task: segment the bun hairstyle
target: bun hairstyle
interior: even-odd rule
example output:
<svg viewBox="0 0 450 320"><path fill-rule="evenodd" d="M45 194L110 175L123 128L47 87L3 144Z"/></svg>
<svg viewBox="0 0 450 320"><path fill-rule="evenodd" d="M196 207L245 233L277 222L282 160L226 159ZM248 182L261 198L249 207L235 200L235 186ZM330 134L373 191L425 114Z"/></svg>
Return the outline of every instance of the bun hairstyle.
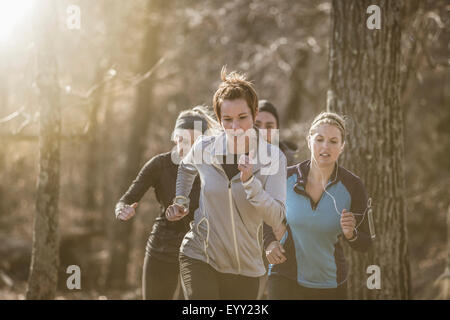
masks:
<svg viewBox="0 0 450 320"><path fill-rule="evenodd" d="M257 108L258 110L258 98L255 90L251 82L247 81L245 76L235 71L230 72L232 73L227 74L226 66L223 66L221 72L221 79L222 81L214 95L213 100L213 108L217 118L221 123L221 105L224 100L231 100L242 99L246 100L247 104L251 111L253 119L255 119Z"/></svg>
<svg viewBox="0 0 450 320"><path fill-rule="evenodd" d="M314 131L319 125L324 124L328 124L336 126L340 131L341 133L342 140L343 144L345 142L346 130L345 122L344 118L336 113L330 112L322 112L314 119L309 130L309 137L313 135Z"/></svg>

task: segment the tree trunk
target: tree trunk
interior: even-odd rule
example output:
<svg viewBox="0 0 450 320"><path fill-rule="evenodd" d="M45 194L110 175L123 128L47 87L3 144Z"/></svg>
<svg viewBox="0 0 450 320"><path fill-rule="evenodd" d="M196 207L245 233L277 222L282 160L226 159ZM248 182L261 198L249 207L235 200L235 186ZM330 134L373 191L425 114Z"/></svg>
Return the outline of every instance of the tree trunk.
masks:
<svg viewBox="0 0 450 320"><path fill-rule="evenodd" d="M290 88L289 99L287 105L285 114L284 119L286 123L298 121L302 115L302 110L304 106L302 104L302 96L307 94L304 83L304 75L305 67L310 59L309 58L309 54L306 50L298 49L297 60L293 71L290 77Z"/></svg>
<svg viewBox="0 0 450 320"><path fill-rule="evenodd" d="M111 213L114 209L114 205L113 184L114 180L113 175L114 151L115 149L112 143L111 133L114 129L114 93L116 90L116 78L113 78L104 84L102 90L104 102L101 107L103 113L101 126L97 129L98 138L100 142L98 146L98 157L97 161L101 164L101 171L97 173L99 187L101 195L101 200L97 209L101 211L101 220L102 224L101 229L106 239L111 231L113 222L111 218ZM109 36L108 37L106 46L108 54L106 58L106 65L116 66L120 60L120 55L122 51L121 43L116 40L120 37L120 32L122 25L120 13L121 12L120 3L113 2L113 3L106 2L103 10L108 10L108 14L106 24ZM106 280L106 274L101 280L103 287Z"/></svg>
<svg viewBox="0 0 450 320"><path fill-rule="evenodd" d="M0 219L3 219L2 215L6 214L6 207L7 209L6 203L5 190L3 186L1 184L0 187ZM5 167L5 152L4 154L5 149L4 147L2 151L0 151L0 172L6 172ZM0 230L5 228L5 226L0 226ZM0 177L2 177L1 174Z"/></svg>
<svg viewBox="0 0 450 320"><path fill-rule="evenodd" d="M346 149L343 155L343 165L361 177L373 202L373 213L377 235L373 248L366 254L360 254L346 250L347 255L350 259L349 278L349 297L359 299L410 299L410 274L407 245L406 210L404 194L405 186L403 163L404 157L403 134L403 113L400 104L400 53L402 1L333 0L331 36L329 58L329 71L330 89L328 93L327 109L345 115L350 118ZM370 15L365 12L371 4L377 4L381 9L381 29L368 29L366 22ZM380 266L381 289L368 289L366 284L369 276L365 271L370 264Z"/></svg>
<svg viewBox="0 0 450 320"><path fill-rule="evenodd" d="M38 72L36 82L40 92L40 108L39 149L39 171L37 187L36 212L34 219L33 242L30 272L26 295L27 299L53 299L55 295L59 262L58 215L59 181L61 116L60 111L58 73L55 52L54 34L57 29L55 3L53 0L41 1L35 9L36 24L35 28L36 34L37 68Z"/></svg>
<svg viewBox="0 0 450 320"><path fill-rule="evenodd" d="M127 158L124 175L121 180L120 187L121 192L125 192L133 179L137 174L142 164L142 159L145 152L147 139L147 132L149 128L152 114L153 100L153 94L152 89L153 85L152 76L140 83L137 92L137 97L135 109L131 122L131 131L126 151ZM126 286L127 267L132 247L131 240L134 219L131 219L126 222L116 221L113 226L112 238L110 240L110 261L108 269L107 282L107 287L120 288ZM160 16L158 20L152 23L148 28L146 34L144 48L142 54L142 69L144 73L156 64L159 58L158 50L160 37L162 30L164 19ZM153 15L157 12L163 14L164 12L162 7L167 5L167 1L157 0L159 1L149 1L149 12Z"/></svg>
<svg viewBox="0 0 450 320"><path fill-rule="evenodd" d="M446 236L447 242L447 253L446 262L446 266L445 270L450 274L450 205L447 210L446 216L447 232Z"/></svg>
<svg viewBox="0 0 450 320"><path fill-rule="evenodd" d="M113 158L111 155L113 148L111 141L110 133L113 128L113 119L112 110L115 104L111 93L105 97L106 103L105 102L104 118L101 133L100 158L102 164L101 179L101 188L102 200L100 209L102 213L103 229L104 235L107 236L111 229L111 214L114 210L114 205L113 203L114 199L112 187L113 181L111 177L112 170L111 165ZM115 78L110 83L106 84L106 91L113 91L109 88L115 88Z"/></svg>
<svg viewBox="0 0 450 320"><path fill-rule="evenodd" d="M3 53L0 53L0 107L4 110L9 110L7 103L8 102L7 95L8 91L7 86L6 76L8 73L7 69L5 66L5 58ZM0 217L6 213L5 196L5 189L0 185ZM4 167L6 144L0 152L0 172L5 172ZM2 111L0 115L0 119L5 116L4 111Z"/></svg>
<svg viewBox="0 0 450 320"><path fill-rule="evenodd" d="M103 85L94 93L94 97L89 111L88 130L87 158L86 173L85 202L85 209L90 210L95 210L97 207L97 202L96 198L97 190L98 172L99 152L98 113L102 101L104 85ZM104 68L99 67L96 73L95 83L99 83L103 80Z"/></svg>

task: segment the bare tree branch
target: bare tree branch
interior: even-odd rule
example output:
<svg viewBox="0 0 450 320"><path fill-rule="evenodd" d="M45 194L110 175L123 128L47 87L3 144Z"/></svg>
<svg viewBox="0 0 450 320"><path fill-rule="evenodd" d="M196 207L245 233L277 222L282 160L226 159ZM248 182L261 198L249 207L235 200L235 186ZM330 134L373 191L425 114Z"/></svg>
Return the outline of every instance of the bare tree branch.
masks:
<svg viewBox="0 0 450 320"><path fill-rule="evenodd" d="M81 92L74 92L72 88L67 92L67 94L78 97L82 99L87 100L92 97L95 92L103 85L114 78L116 75L115 67L113 64L111 67L107 69L107 71L103 77L102 80L95 84L88 90L85 93ZM63 90L67 91L67 87L64 87L61 83L60 85L60 89Z"/></svg>
<svg viewBox="0 0 450 320"><path fill-rule="evenodd" d="M5 139L38 141L38 136L26 134L21 134L21 131L27 126L33 122L29 114L23 113L24 107L21 108L21 109L0 120L0 123L9 121L21 115L27 119L20 125L18 129L11 133L0 133L0 138ZM157 67L158 67L164 62L165 58L163 57L157 61L153 67L149 69L144 75L138 75L131 79L122 79L131 84L119 90L111 90L105 94L111 94L118 95L124 92L131 87L137 86L144 81L152 76ZM83 100L63 108L73 107L89 103L94 94L100 87L114 78L115 78L115 74L107 76L110 72L111 68L109 68L107 74L101 81L94 85L85 93L70 93L79 97ZM85 139L89 134L89 129L90 125L89 122L85 125L82 133L67 134L60 137L64 140L77 139Z"/></svg>
<svg viewBox="0 0 450 320"><path fill-rule="evenodd" d="M0 132L0 139L4 141L9 140L16 141L14 140L27 141L38 141L39 137L38 135L28 134L15 134L10 132L8 133Z"/></svg>
<svg viewBox="0 0 450 320"><path fill-rule="evenodd" d="M165 61L164 56L157 61L153 67L149 69L146 73L142 75L138 75L133 78L129 79L120 76L115 77L117 78L129 83L129 85L123 87L119 90L111 90L104 93L107 94L112 94L116 96L121 94L130 88L137 86L144 81L151 77L155 70ZM71 108L79 106L88 104L93 95L94 92L99 89L102 85L111 80L116 76L114 75L104 79L100 82L89 89L86 93L82 94L77 94L75 95L83 99L83 101L74 103L62 108Z"/></svg>
<svg viewBox="0 0 450 320"><path fill-rule="evenodd" d="M20 133L23 129L31 123L32 123L31 118L32 117L28 116L26 118L21 124L15 131L15 135L16 134Z"/></svg>
<svg viewBox="0 0 450 320"><path fill-rule="evenodd" d="M23 115L23 110L25 110L25 108L23 105L20 109L5 117L1 119L0 120L0 124L5 123L14 119L21 115Z"/></svg>
<svg viewBox="0 0 450 320"><path fill-rule="evenodd" d="M36 142L39 140L39 136L34 134L26 134L20 133L20 134L0 132L0 139L4 141L8 140L11 141L25 141ZM82 140L86 139L88 135L85 133L74 133L72 134L62 134L61 136L61 140L64 141Z"/></svg>

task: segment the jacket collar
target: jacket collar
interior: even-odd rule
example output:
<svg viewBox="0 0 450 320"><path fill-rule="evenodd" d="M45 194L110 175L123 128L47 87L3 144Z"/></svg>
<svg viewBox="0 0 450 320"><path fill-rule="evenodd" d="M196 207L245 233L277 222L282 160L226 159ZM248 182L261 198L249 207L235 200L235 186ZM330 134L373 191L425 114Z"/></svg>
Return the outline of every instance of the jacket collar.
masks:
<svg viewBox="0 0 450 320"><path fill-rule="evenodd" d="M311 166L311 160L306 160L296 165L298 166L297 167L297 175L298 173L297 182L298 184L304 187L306 186L308 174ZM335 166L329 180L328 185L333 184L338 181L339 167L335 162Z"/></svg>
<svg viewBox="0 0 450 320"><path fill-rule="evenodd" d="M260 135L259 131L257 129L256 133L257 143L257 150L256 154L258 155L256 158L257 162L253 164L253 174L260 170L262 166L267 166L271 164L272 154L273 147L266 142ZM212 160L214 166L220 170L223 170L221 166L222 161L222 157L227 154L227 139L225 131L223 131L215 137L211 146L210 153ZM268 155L263 159L267 161L261 162L262 158L261 155ZM268 150L265 154L261 152ZM232 180L236 180L235 176Z"/></svg>

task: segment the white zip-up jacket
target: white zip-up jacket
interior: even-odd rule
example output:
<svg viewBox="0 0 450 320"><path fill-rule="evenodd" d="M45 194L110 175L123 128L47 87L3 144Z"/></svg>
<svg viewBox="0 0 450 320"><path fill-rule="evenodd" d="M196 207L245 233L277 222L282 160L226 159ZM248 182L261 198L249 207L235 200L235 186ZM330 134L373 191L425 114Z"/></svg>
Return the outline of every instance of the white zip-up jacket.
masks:
<svg viewBox="0 0 450 320"><path fill-rule="evenodd" d="M261 136L258 140L256 161L253 165L253 177L243 184L240 179L240 172L229 180L221 165L223 155L227 155L226 133L214 136L202 136L197 139L187 156L181 161L178 171L176 190L176 196L188 196L196 175L200 174L201 186L199 207L195 212L190 231L185 235L180 250L186 256L206 262L219 272L236 274L252 277L258 277L264 275L265 269L262 257L262 226L264 222L276 230L285 220L286 183L286 158L279 148L266 142Z"/></svg>

